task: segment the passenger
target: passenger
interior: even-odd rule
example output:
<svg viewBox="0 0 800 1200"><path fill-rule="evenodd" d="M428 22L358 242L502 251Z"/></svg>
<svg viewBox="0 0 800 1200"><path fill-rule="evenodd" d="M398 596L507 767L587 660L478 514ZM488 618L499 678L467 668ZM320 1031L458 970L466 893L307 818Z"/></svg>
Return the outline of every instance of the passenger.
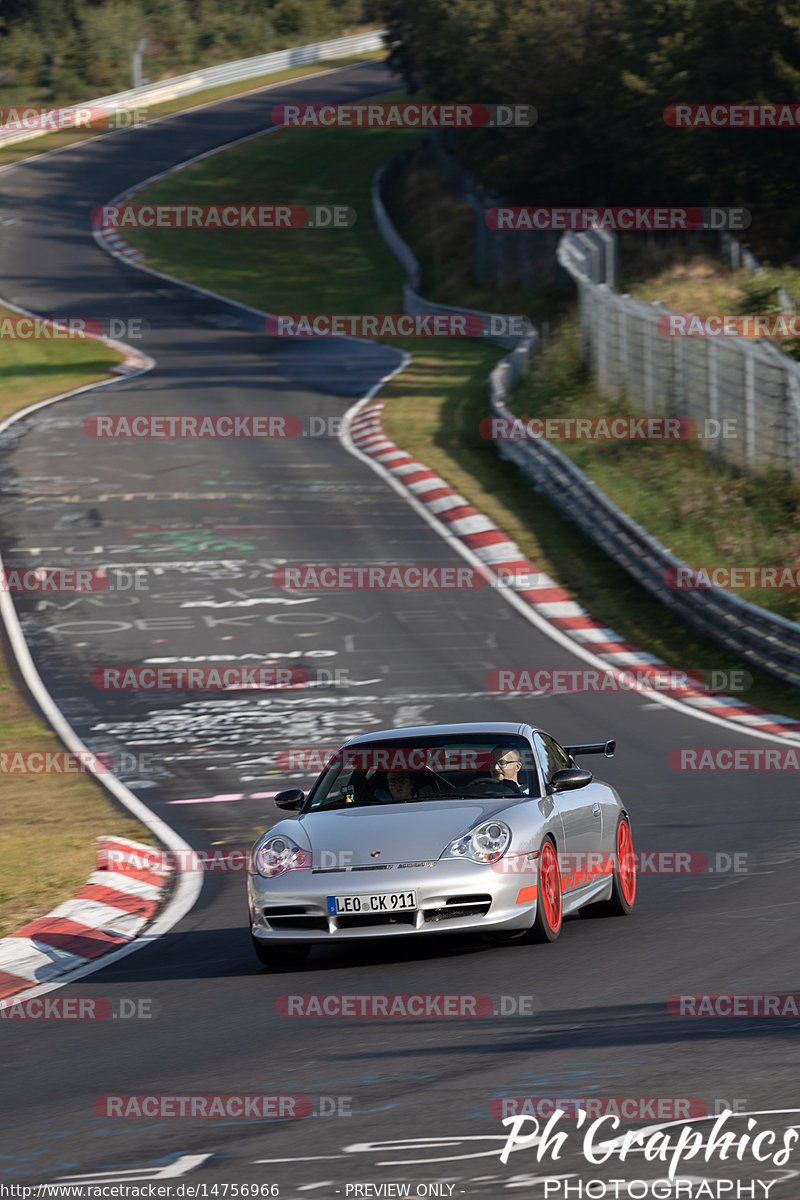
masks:
<svg viewBox="0 0 800 1200"><path fill-rule="evenodd" d="M401 770L390 770L385 773L381 772L378 777L381 781L380 785L374 787L373 795L376 802L405 802L413 799L413 784L411 772Z"/></svg>
<svg viewBox="0 0 800 1200"><path fill-rule="evenodd" d="M387 781L387 786L393 801L398 802L411 800L413 797L413 783L411 774L407 771L395 770L389 770L386 777Z"/></svg>

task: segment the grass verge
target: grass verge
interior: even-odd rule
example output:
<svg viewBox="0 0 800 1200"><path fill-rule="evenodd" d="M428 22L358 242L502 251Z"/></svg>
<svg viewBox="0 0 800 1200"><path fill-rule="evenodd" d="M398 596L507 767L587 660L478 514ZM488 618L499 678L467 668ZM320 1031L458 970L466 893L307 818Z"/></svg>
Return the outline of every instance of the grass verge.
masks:
<svg viewBox="0 0 800 1200"><path fill-rule="evenodd" d="M304 76L384 58L386 51L378 50L310 64L251 79L194 92L189 95L146 107L147 121L189 110L213 102ZM0 148L0 168L42 153L90 140L108 131L102 128L91 130L69 130L48 134L5 148ZM164 87L168 85L169 80L163 80ZM22 109L24 105L18 103L17 108Z"/></svg>
<svg viewBox="0 0 800 1200"><path fill-rule="evenodd" d="M637 256L636 267L624 276L622 290L646 302L660 300L676 312L702 314L779 314L783 311L780 299L781 288L794 298L800 297L800 271L789 266L777 268L766 266L756 275L744 269L731 269L720 259L706 253L689 253L685 250L680 258L674 253ZM800 362L800 337L768 338L776 347Z"/></svg>
<svg viewBox="0 0 800 1200"><path fill-rule="evenodd" d="M0 663L0 763L3 834L0 844L0 936L5 936L69 898L84 883L95 866L95 838L104 833L154 844L148 829L115 808L92 776L84 774L10 774L14 754L58 753L64 749L47 724L33 713L18 684L10 649L3 630ZM117 352L94 340L44 341L3 340L0 368L0 419L46 398L108 377L109 368L121 359ZM0 321L18 315L0 306Z"/></svg>
<svg viewBox="0 0 800 1200"><path fill-rule="evenodd" d="M108 378L110 368L121 361L121 355L97 340L80 338L28 339L4 337L0 343L2 354L0 358L0 421L36 402L72 389ZM19 320L19 314L0 305L0 323Z"/></svg>
<svg viewBox="0 0 800 1200"><path fill-rule="evenodd" d="M132 230L125 233L155 267L271 312L397 312L404 271L382 242L370 216L369 187L375 169L419 137L411 130L286 130L218 154L148 188L145 202L214 204L235 193L244 202L257 197L269 180L281 179L281 198L288 203L350 204L360 216L351 230L248 231ZM391 342L412 352L413 363L381 390L386 403L383 424L388 436L427 464L501 526L540 568L552 575L597 618L679 669L734 670L742 663L698 639L570 524L479 436L479 423L488 413L487 374L503 352L479 343L409 339ZM756 672L745 699L764 708L800 716L800 696ZM472 291L457 302L537 316L546 309L547 293L528 292L523 306L509 305L507 297ZM560 387L564 353L575 370L581 369L568 342L557 339L536 365L541 374L550 360L552 387ZM569 400L583 402L588 379L575 380ZM401 189L393 206L408 212ZM452 253L464 258L463 233ZM450 265L443 253L440 269Z"/></svg>
<svg viewBox="0 0 800 1200"><path fill-rule="evenodd" d="M628 252L629 240L621 242L621 262L623 273L620 289L645 302L661 301L676 312L714 313L737 312L743 288L753 277L744 269L731 269L718 257L704 250L693 252L685 246L678 250Z"/></svg>
<svg viewBox="0 0 800 1200"><path fill-rule="evenodd" d="M259 203L278 192L281 204L348 205L356 210L356 223L351 229L183 229L125 229L125 240L145 254L148 265L261 308L285 313L309 311L312 296L314 312L348 313L397 312L401 269L371 221L370 182L377 167L420 137L414 129L284 129L221 152L162 180L138 195L136 202L167 205L190 203L204 205L225 204L235 195L240 204Z"/></svg>

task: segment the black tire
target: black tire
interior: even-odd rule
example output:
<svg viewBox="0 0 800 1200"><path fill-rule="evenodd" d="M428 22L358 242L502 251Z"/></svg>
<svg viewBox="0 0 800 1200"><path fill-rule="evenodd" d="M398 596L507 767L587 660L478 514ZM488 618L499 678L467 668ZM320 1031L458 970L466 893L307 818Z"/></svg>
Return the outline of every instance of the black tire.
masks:
<svg viewBox="0 0 800 1200"><path fill-rule="evenodd" d="M628 818L620 814L615 837L615 845L617 849L614 859L611 895L609 899L590 904L580 910L581 916L589 918L627 916L632 913L635 901L636 887L636 872L632 838ZM626 863L620 871L620 859Z"/></svg>
<svg viewBox="0 0 800 1200"><path fill-rule="evenodd" d="M284 946L267 943L251 935L253 948L258 959L264 966L274 968L298 967L304 964L308 956L310 949L309 945Z"/></svg>
<svg viewBox="0 0 800 1200"><path fill-rule="evenodd" d="M555 942L560 934L563 921L563 909L560 871L555 842L548 836L542 844L537 877L537 907L535 920L528 933L526 941L536 943Z"/></svg>

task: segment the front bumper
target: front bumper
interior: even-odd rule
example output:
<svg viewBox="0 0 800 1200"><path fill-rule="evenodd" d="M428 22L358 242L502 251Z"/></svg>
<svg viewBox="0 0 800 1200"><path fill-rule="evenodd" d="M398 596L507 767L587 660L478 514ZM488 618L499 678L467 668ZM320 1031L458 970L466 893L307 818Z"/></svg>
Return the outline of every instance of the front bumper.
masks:
<svg viewBox="0 0 800 1200"><path fill-rule="evenodd" d="M450 932L523 930L532 926L536 913L536 876L534 871L506 876L488 865L455 860L442 860L429 867L400 868L389 864L373 870L317 870L291 871L270 880L258 875L247 876L252 935L265 942L301 944ZM392 914L372 913L328 914L329 895L364 897L396 891L416 891L417 908Z"/></svg>

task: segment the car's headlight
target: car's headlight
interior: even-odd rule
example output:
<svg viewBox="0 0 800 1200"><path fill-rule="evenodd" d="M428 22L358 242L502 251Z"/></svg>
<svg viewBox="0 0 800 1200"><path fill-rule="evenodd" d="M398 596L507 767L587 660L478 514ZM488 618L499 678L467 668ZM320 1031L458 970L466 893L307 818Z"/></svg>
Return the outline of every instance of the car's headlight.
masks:
<svg viewBox="0 0 800 1200"><path fill-rule="evenodd" d="M310 869L312 857L310 852L299 847L286 837L277 835L267 839L258 846L253 855L253 865L256 872L265 877L271 878L288 871Z"/></svg>
<svg viewBox="0 0 800 1200"><path fill-rule="evenodd" d="M441 856L445 858L463 858L482 863L493 863L504 855L511 843L511 831L504 822L497 820L489 820L481 823L464 836L453 841Z"/></svg>

